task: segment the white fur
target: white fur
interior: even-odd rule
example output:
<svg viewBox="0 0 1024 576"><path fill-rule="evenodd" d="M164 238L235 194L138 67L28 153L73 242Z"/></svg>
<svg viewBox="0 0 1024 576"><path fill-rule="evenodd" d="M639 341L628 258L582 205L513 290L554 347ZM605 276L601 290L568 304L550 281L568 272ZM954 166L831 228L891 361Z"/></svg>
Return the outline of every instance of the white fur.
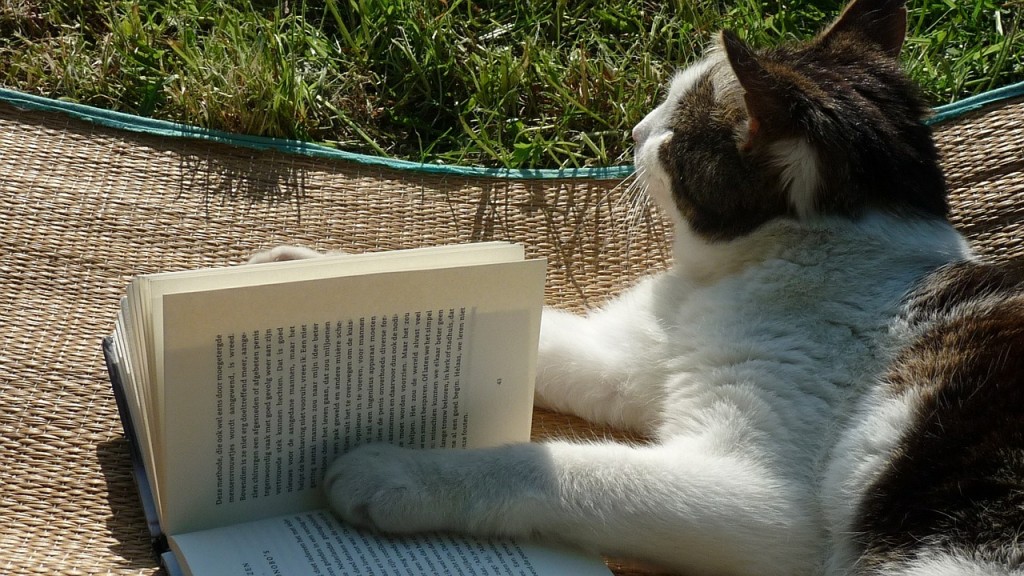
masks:
<svg viewBox="0 0 1024 576"><path fill-rule="evenodd" d="M1010 570L1005 567L983 562L979 562L964 555L958 555L942 551L935 551L930 553L925 553L922 558L898 568L894 571L889 571L871 576L1021 576L1022 572L1018 570Z"/></svg>
<svg viewBox="0 0 1024 576"><path fill-rule="evenodd" d="M886 468L893 452L914 415L917 393L892 398L884 390L876 389L863 399L847 420L854 425L840 439L831 452L823 481L822 500L825 524L833 535L832 550L828 560L829 574L843 574L843 568L856 565L859 554L849 527L853 526L863 489L871 484Z"/></svg>
<svg viewBox="0 0 1024 576"><path fill-rule="evenodd" d="M947 223L873 214L856 221L824 217L806 221L779 219L733 241L709 243L694 235L677 216L672 269L642 281L603 308L582 317L551 309L543 313L536 402L598 422L647 432L652 444L546 442L470 451L418 451L371 444L344 455L329 467L325 481L329 501L343 520L396 532L447 529L479 534L556 539L614 555L637 556L691 574L763 575L844 574L858 561L849 538L859 491L879 473L909 418L911 398L888 399L873 390L889 356L890 318L895 317L901 297L920 276L946 262L970 256L965 242ZM667 175L657 162L657 148L672 136L666 127L673 103L713 64L709 59L675 78L667 100L637 126L637 160L649 194L664 205L669 196ZM810 185L805 148L796 143L779 155L791 166L793 189ZM945 558L935 565L953 575ZM854 426L850 414L866 415Z"/></svg>
<svg viewBox="0 0 1024 576"><path fill-rule="evenodd" d="M639 148L649 137L658 135L666 131L673 109L681 97L687 92L721 59L721 55L715 54L704 59L687 68L675 73L669 84L669 91L662 103L648 114L643 120L634 127L632 134L634 140Z"/></svg>
<svg viewBox="0 0 1024 576"><path fill-rule="evenodd" d="M703 77L717 64L724 60L724 54L716 51L693 65L675 74L671 80L665 100L636 125L632 133L635 144L634 153L634 161L638 172L649 182L658 182L650 188L659 192L650 194L664 212L672 217L677 225L681 225L671 195L668 176L658 159L658 151L671 137L670 120L679 100Z"/></svg>
<svg viewBox="0 0 1024 576"><path fill-rule="evenodd" d="M815 202L820 181L818 154L810 143L804 138L790 138L773 143L770 147L770 151L774 158L776 164L782 168L782 179L790 197L790 203L801 218L805 219L815 215Z"/></svg>
<svg viewBox="0 0 1024 576"><path fill-rule="evenodd" d="M328 470L329 497L341 517L392 531L450 529L475 533L562 539L610 554L634 555L694 574L813 574L830 564L830 574L842 574L856 558L827 559L830 539L847 534L858 489L879 470L907 415L901 403L881 411L843 438L834 426L873 382L870 376L886 361L884 339L899 298L915 278L951 257L964 255L964 243L948 225L905 222L880 214L861 223L825 220L813 225L780 220L729 244L707 245L684 235L675 250L676 262L695 262L698 274L680 266L644 281L601 310L582 318L547 309L543 320L537 403L606 423L647 431L656 439L651 446L554 442L477 451L421 452L367 446L341 458ZM848 464L828 469L828 458L837 444L853 455ZM715 261L726 273L711 274Z"/></svg>

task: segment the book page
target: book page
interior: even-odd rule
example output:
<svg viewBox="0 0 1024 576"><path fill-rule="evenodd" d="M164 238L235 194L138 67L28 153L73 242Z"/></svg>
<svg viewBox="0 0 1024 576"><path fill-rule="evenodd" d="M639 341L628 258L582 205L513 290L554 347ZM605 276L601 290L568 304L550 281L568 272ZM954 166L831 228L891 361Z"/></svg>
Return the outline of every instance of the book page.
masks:
<svg viewBox="0 0 1024 576"><path fill-rule="evenodd" d="M150 388L152 381L149 376L151 368L146 355L147 343L144 337L143 319L145 307L139 305L137 287L132 285L127 296L122 297L112 338L112 349L121 387L121 392L124 396L126 414L121 415L122 419L128 419L135 434L132 440L139 450L139 456L147 477L147 483L152 487L156 477L150 472L156 468L153 452L153 435L149 433L155 425L153 418L155 413L151 404ZM155 492L151 495L155 503L157 496Z"/></svg>
<svg viewBox="0 0 1024 576"><path fill-rule="evenodd" d="M381 441L416 447L473 447L528 440L532 411L533 377L543 289L543 260L324 279L163 295L163 404L161 441L153 444L161 495L158 504L166 532L173 534L324 506L318 483L325 468L339 453L361 443Z"/></svg>
<svg viewBox="0 0 1024 576"><path fill-rule="evenodd" d="M434 575L445 574L469 576L594 576L611 574L600 558L582 555L572 551L504 540L477 540L449 534L434 534L392 537L357 530L341 524L328 512L319 510L171 537L170 543L187 572L195 576L210 574L246 576L284 574L303 574L333 576L357 574L380 576Z"/></svg>
<svg viewBox="0 0 1024 576"><path fill-rule="evenodd" d="M334 254L319 258L263 264L256 266L229 266L217 268L150 274L133 279L122 302L121 320L117 323L115 338L126 352L123 357L131 375L124 382L144 459L158 504L162 499L160 485L162 461L156 458L154 446L163 446L163 387L158 384L163 381L163 297L167 294L242 287L259 284L287 283L322 278L450 266L463 266L523 260L523 246L504 242L480 243L439 246L375 253L349 254Z"/></svg>
<svg viewBox="0 0 1024 576"><path fill-rule="evenodd" d="M523 260L524 250L522 246L503 242L479 243L437 246L391 251L353 254L337 253L317 258L242 266L229 266L217 268L150 274L143 277L129 288L129 296L141 301L135 308L141 317L139 321L148 337L142 350L148 351L147 380L153 384L143 387L143 399L156 434L162 433L161 410L163 403L164 360L163 297L168 294L195 292L269 284L290 284L327 277L366 275L405 270L423 270L438 267L464 266Z"/></svg>

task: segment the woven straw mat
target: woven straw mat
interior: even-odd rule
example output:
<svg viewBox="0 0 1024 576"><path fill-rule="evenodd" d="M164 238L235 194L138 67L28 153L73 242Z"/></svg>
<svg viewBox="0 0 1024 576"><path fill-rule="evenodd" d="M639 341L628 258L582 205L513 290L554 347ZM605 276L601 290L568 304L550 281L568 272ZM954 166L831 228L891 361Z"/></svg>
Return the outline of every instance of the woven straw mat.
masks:
<svg viewBox="0 0 1024 576"><path fill-rule="evenodd" d="M103 128L54 113L28 112L0 103L0 525L0 574L152 574L156 568L130 469L130 463L100 351L100 339L111 331L119 298L132 275L238 263L256 250L287 242L356 252L486 240L511 240L527 244L529 254L549 259L548 302L577 310L596 305L636 277L665 266L667 229L655 213L633 207L620 183L594 180L506 180L434 175L231 147L197 140L159 138ZM1004 258L1024 251L1024 204L1017 199L1024 186L1024 104L1019 101L1002 103L936 128L955 205L955 221L985 253ZM536 435L607 435L574 419L539 413L535 423ZM641 568L615 565L620 574L643 572Z"/></svg>

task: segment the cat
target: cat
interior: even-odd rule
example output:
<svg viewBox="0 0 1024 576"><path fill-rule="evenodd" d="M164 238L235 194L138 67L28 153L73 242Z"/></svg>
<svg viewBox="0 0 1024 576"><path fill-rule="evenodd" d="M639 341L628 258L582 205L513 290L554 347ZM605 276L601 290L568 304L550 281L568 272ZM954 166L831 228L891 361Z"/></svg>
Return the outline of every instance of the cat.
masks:
<svg viewBox="0 0 1024 576"><path fill-rule="evenodd" d="M672 77L665 100L633 129L638 186L675 225L671 268L648 277L585 317L545 308L541 327L536 404L649 436L650 443L550 441L477 450L414 450L370 443L341 456L327 469L324 485L332 507L343 521L392 533L440 530L560 541L609 555L641 559L689 575L1024 575L1024 276L1019 266L982 261L949 223L945 186L921 94L898 66L908 18L902 0L854 0L831 26L809 42L756 51L725 30L701 60ZM255 256L254 261L309 256L302 248Z"/></svg>

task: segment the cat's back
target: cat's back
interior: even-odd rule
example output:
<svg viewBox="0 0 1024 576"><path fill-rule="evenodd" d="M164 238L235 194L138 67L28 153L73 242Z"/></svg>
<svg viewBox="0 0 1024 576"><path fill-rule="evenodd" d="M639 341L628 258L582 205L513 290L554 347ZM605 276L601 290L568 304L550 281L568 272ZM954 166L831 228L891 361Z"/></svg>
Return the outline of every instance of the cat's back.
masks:
<svg viewBox="0 0 1024 576"><path fill-rule="evenodd" d="M997 264L967 261L947 265L923 279L906 301L904 316L895 324L894 333L902 342L881 382L873 413L867 415L859 444L836 458L861 458L872 451L871 442L882 447L871 472L860 478L865 482L847 526L835 528L856 535L848 552L860 558L858 574L1008 574L1007 569L1024 570L1024 319L1024 267L1021 262Z"/></svg>
<svg viewBox="0 0 1024 576"><path fill-rule="evenodd" d="M781 451L796 449L804 466L817 467L818 457L806 457L829 450L839 423L844 420L852 404L870 389L892 354L888 330L907 292L924 276L951 261L967 258L970 250L956 231L945 221L880 213L857 219L824 219L815 224L781 220L767 225L735 243L745 242L750 245L728 252L719 245L710 253L687 252L686 274L702 268L721 272L717 278L709 272L687 282L667 278L662 292L672 292L671 282L682 286L682 296L660 296L676 305L661 305L662 324L668 327L664 356L669 364L664 435L672 435L676 428L689 429L691 419L709 406L724 406L723 399L740 389L758 408L747 413L767 415L753 424L772 431ZM754 259L738 264L729 261L729 253Z"/></svg>
<svg viewBox="0 0 1024 576"><path fill-rule="evenodd" d="M876 213L858 219L832 218L813 223L778 220L727 246L695 246L687 251L676 249L677 259L682 261L675 274L684 278L668 278L651 293L658 314L672 333L666 337L669 347L676 346L684 360L703 354L711 365L729 349L745 350L774 344L804 355L804 362L783 362L803 365L813 376L827 373L830 368L850 363L858 380L876 377L855 349L877 349L880 359L888 361L887 332L907 293L925 276L948 263L970 258L970 249L960 235L945 220ZM776 357L766 351L765 359Z"/></svg>

